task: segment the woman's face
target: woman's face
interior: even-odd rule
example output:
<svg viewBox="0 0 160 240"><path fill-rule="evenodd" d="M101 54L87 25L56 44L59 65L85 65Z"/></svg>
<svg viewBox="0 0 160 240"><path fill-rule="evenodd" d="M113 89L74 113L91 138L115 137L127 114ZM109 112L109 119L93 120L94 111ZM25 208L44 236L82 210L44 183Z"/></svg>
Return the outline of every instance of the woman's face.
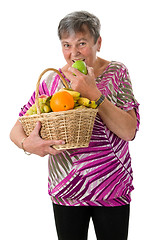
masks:
<svg viewBox="0 0 160 240"><path fill-rule="evenodd" d="M91 35L87 27L83 27L85 31L71 34L72 35L67 35L63 34L62 39L61 37L62 50L64 57L69 66L73 66L71 65L77 60L81 60L85 61L86 65L92 67L94 67L96 60L96 54L98 50L99 52L101 45L101 37L99 37L96 43L94 43L94 39Z"/></svg>

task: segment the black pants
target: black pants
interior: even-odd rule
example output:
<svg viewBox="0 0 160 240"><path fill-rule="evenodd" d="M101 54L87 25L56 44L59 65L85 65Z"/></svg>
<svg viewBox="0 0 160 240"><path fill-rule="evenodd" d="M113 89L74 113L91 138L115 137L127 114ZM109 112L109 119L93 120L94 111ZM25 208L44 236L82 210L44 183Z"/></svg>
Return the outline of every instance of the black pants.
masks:
<svg viewBox="0 0 160 240"><path fill-rule="evenodd" d="M57 232L59 240L87 240L88 230L90 218L92 218L97 238L97 240L127 240L128 231L129 217L129 212L130 206L126 205L118 207L114 207L84 206L64 206L53 204L54 213Z"/></svg>

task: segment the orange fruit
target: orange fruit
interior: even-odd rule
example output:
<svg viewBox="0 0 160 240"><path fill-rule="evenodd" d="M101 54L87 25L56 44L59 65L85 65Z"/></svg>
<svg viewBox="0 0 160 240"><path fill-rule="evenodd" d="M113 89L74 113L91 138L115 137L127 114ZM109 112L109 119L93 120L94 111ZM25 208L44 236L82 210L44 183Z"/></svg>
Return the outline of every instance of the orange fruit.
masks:
<svg viewBox="0 0 160 240"><path fill-rule="evenodd" d="M61 111L65 111L71 109L75 108L74 107L74 100L72 96L72 95L67 92L63 91L59 91L61 92L56 92L56 93L52 95L50 102L50 106L52 110L52 111L56 112Z"/></svg>

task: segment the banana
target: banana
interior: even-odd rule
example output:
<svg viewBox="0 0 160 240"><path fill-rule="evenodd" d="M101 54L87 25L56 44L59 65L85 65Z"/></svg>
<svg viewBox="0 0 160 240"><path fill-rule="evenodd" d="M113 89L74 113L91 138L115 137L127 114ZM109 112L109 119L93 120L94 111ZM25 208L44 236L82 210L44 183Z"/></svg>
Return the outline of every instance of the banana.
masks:
<svg viewBox="0 0 160 240"><path fill-rule="evenodd" d="M78 103L77 101L78 100L74 100L74 108L80 105Z"/></svg>
<svg viewBox="0 0 160 240"><path fill-rule="evenodd" d="M66 91L72 95L74 99L75 104L74 105L74 109L76 109L80 107L81 106L89 107L95 109L97 106L95 102L96 101L92 101L87 98L83 97L81 97L80 93L70 88L62 88L58 91Z"/></svg>
<svg viewBox="0 0 160 240"><path fill-rule="evenodd" d="M79 106L74 107L74 109L82 109L87 108L87 107L83 105L79 105Z"/></svg>
<svg viewBox="0 0 160 240"><path fill-rule="evenodd" d="M50 107L49 106L45 104L43 108L44 113L48 113L52 111Z"/></svg>
<svg viewBox="0 0 160 240"><path fill-rule="evenodd" d="M96 105L95 101L91 101L91 103L89 107L95 109L97 108L97 103Z"/></svg>
<svg viewBox="0 0 160 240"><path fill-rule="evenodd" d="M72 95L72 97L75 99L73 100L78 100L80 97L80 93L71 89L65 88L63 88L58 91L65 91Z"/></svg>
<svg viewBox="0 0 160 240"><path fill-rule="evenodd" d="M91 102L88 98L80 97L77 102L78 102L79 105L82 105L88 107L90 106Z"/></svg>

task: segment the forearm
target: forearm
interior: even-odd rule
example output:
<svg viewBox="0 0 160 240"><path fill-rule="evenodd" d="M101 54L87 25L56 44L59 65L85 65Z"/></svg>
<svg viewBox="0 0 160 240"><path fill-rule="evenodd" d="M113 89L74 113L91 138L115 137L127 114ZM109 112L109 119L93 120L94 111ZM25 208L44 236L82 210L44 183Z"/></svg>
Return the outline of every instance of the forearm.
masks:
<svg viewBox="0 0 160 240"><path fill-rule="evenodd" d="M15 143L19 148L22 148L22 144L21 143L24 138L27 137L20 122L19 121L18 119L17 121L13 127L10 133L10 137L11 141Z"/></svg>
<svg viewBox="0 0 160 240"><path fill-rule="evenodd" d="M10 138L18 147L22 149L22 141L25 137L26 138L24 142L23 143L23 150L27 151L27 152L35 154L40 156L43 157L48 154L56 155L62 152L62 150L57 150L52 147L54 145L59 145L64 144L66 143L62 140L44 140L40 137L39 132L41 128L41 123L39 122L38 121L34 129L27 138L27 136L25 134L22 126L20 122L18 120L12 129L10 134Z"/></svg>
<svg viewBox="0 0 160 240"><path fill-rule="evenodd" d="M124 140L129 141L133 139L135 135L137 124L137 119L134 108L131 110L126 112L113 104L106 98L105 98L104 102L98 107L98 111L104 123L107 127L108 129L114 133L119 137ZM91 100L95 101L101 96L101 92L98 88L95 81L95 77L94 75L93 68L88 67L88 74L84 75L77 70L73 68L69 68L70 73L66 74L67 78L72 82L71 87L72 85L73 90L78 91L80 92L82 96L86 97ZM76 77L72 74L74 73L77 77Z"/></svg>
<svg viewBox="0 0 160 240"><path fill-rule="evenodd" d="M98 112L102 119L104 123L110 131L114 132L117 136L127 141L129 141L133 139L135 135L135 134L137 123L135 111L133 110L127 112L119 108L113 104L107 99L105 99L105 101L99 106L98 111Z"/></svg>

